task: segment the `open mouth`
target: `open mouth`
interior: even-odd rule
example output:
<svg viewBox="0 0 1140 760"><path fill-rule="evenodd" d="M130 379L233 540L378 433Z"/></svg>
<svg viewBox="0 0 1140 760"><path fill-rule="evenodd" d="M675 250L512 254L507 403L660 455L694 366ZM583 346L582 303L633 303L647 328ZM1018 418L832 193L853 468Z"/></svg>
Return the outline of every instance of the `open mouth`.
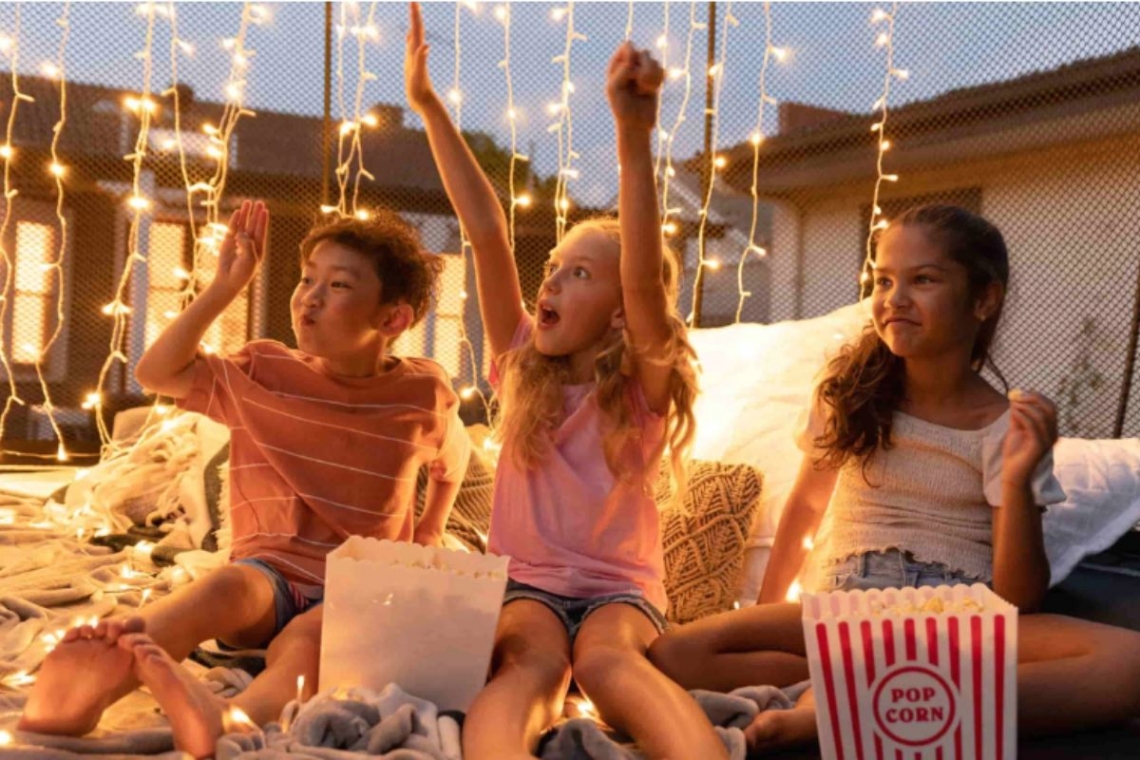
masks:
<svg viewBox="0 0 1140 760"><path fill-rule="evenodd" d="M538 308L538 322L540 327L551 327L555 325L560 321L560 317L557 311L541 303Z"/></svg>

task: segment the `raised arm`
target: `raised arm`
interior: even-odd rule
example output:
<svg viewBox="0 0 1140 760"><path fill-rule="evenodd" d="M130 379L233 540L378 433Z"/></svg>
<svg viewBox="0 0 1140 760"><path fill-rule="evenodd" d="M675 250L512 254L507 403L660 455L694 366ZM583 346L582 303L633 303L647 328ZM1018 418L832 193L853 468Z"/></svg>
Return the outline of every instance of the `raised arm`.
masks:
<svg viewBox="0 0 1140 760"><path fill-rule="evenodd" d="M507 220L495 191L452 122L446 108L433 89L428 70L429 47L425 44L422 17L418 3L411 3L405 62L405 85L409 104L423 119L431 150L448 196L472 244L481 315L493 354L497 357L507 350L524 313L520 284L513 253L510 246Z"/></svg>
<svg viewBox="0 0 1140 760"><path fill-rule="evenodd" d="M663 78L661 67L645 51L639 52L627 41L615 52L608 69L607 93L615 119L620 174L619 191L619 217L621 241L621 279L626 325L634 343L636 371L650 408L657 413L667 413L670 400L669 388L672 365L667 356L672 346L671 308L663 276L663 246L650 136L656 122L657 102Z"/></svg>
<svg viewBox="0 0 1140 760"><path fill-rule="evenodd" d="M804 454L797 478L780 519L758 600L759 604L787 602L787 594L800 572L810 550L805 539L814 538L830 501L837 478L837 470L815 464L811 454Z"/></svg>
<svg viewBox="0 0 1140 760"><path fill-rule="evenodd" d="M1048 588L1050 570L1044 544L1041 508L1036 503L1031 487L1033 474L1039 462L1052 447L1057 439L1056 409L1050 400L1037 394L1016 391L1011 393L1010 426L1003 443L1002 474L1002 505L994 511L993 528L993 588L996 593L1024 612L1033 612L1039 607Z"/></svg>
<svg viewBox="0 0 1140 760"><path fill-rule="evenodd" d="M193 366L201 340L213 322L250 282L263 255L269 213L261 201L254 204L246 201L231 217L228 231L219 251L217 272L213 281L197 298L168 325L140 359L135 369L135 377L142 386L156 393L177 399L184 398L190 393L194 372Z"/></svg>

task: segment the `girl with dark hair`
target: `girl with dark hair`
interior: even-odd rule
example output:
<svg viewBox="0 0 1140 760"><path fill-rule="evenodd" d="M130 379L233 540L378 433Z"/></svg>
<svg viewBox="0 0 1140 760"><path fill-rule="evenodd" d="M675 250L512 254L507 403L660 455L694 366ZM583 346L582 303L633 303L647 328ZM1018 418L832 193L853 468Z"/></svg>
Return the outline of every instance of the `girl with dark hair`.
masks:
<svg viewBox="0 0 1140 760"><path fill-rule="evenodd" d="M664 634L650 650L651 660L686 688L725 690L752 684L790 685L808 677L800 609L791 590L826 512L830 527L814 592L983 582L1026 614L1038 609L1051 578L1041 529L1044 508L1065 498L1052 473L1052 448L1057 436L1055 407L1036 392L998 392L980 373L987 366L997 374L990 353L1009 282L1008 254L1001 232L983 218L954 206L930 205L910 210L884 230L865 277L871 281L871 320L857 342L841 351L828 365L796 440L806 454L779 526L757 606L712 617ZM1053 615L1027 615L1019 623L1019 725L1025 733L1072 731L1140 715L1140 633ZM801 743L815 736L814 704L809 689L793 710L762 712L745 732L752 748L777 748Z"/></svg>

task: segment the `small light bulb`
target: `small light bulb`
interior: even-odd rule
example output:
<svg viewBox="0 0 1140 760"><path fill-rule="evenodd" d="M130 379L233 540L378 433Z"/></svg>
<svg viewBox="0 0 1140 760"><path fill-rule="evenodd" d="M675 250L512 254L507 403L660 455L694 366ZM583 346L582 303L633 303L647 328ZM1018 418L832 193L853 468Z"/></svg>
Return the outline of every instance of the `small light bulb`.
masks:
<svg viewBox="0 0 1140 760"><path fill-rule="evenodd" d="M727 165L727 160L725 156L717 156L714 160L714 164L715 168L720 169L724 169Z"/></svg>

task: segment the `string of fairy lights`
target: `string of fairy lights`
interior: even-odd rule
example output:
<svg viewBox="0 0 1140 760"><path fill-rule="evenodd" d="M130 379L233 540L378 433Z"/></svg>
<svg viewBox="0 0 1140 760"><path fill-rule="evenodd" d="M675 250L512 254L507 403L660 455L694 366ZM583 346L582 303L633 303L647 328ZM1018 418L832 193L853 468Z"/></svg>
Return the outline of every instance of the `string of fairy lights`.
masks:
<svg viewBox="0 0 1140 760"><path fill-rule="evenodd" d="M14 276L13 258L7 244L13 209L13 201L18 193L12 182L12 162L15 154L13 137L17 113L21 102L34 102L33 98L19 89L18 65L20 45L21 8L18 4L15 8L15 14L12 37L4 39L10 58L13 98L6 127L5 140L0 149L0 156L4 163L3 176L4 214L0 226L0 256L4 263L4 289L0 299L0 339L5 328L9 306L7 294L11 292ZM7 418L14 405L25 405L25 401L19 396L14 372L8 357L8 351L4 350L0 352L0 360L7 375L9 386L9 394L0 417L0 435L4 431ZM6 346L10 341L0 340L0 346Z"/></svg>
<svg viewBox="0 0 1140 760"><path fill-rule="evenodd" d="M101 308L112 321L111 337L95 388L84 396L83 408L93 411L103 446L112 440L103 411L104 395L115 370L128 366L131 314L142 302L131 290L141 281L135 271L147 262L147 248L142 239L154 201L146 176L148 154L152 149L151 129L160 107L152 86L156 25L162 20L169 22L171 86L160 94L169 106L173 129L161 148L177 152L191 237L192 265L177 270L183 308L200 289L203 275L210 271L227 227L219 217L232 153L230 146L238 120L256 115L244 105L250 64L256 52L246 45L249 27L269 19L265 6L244 2L237 35L221 41L232 64L223 86L224 110L216 124L201 124L212 168L204 178L188 160L187 128L177 85L179 60L194 56L194 45L179 36L174 2L147 2L135 8L145 23L144 43L136 56L143 68L137 92L123 99L123 108L134 120L134 146L124 158L131 165L131 182L123 197L128 225L122 262L112 299ZM381 41L376 0L361 9L361 3L342 2L337 30L337 98L341 119L337 144L337 205L320 207L323 213L368 219L369 211L359 206L362 182L376 179L366 166L362 138L363 129L379 127L377 116L364 110L365 86L379 77L365 65L367 48ZM55 183L56 249L41 267L56 302L49 336L42 346L29 348L43 400L33 411L44 414L59 446L54 458L66 462L69 458L44 369L63 332L69 230L65 208L67 168L58 148L67 124L67 54L70 4L65 3L57 23L61 30L57 56L41 65L41 72L58 85L60 108L53 130L48 171ZM670 84L680 83L679 104L669 127L658 127L656 160L661 184L662 231L666 236L678 233L682 210L669 200L677 172L675 150L693 98L693 53L698 33L708 28L691 0L684 58L678 65L670 62L670 3L666 0L662 28L654 43ZM546 130L555 137L558 158L553 199L557 240L567 232L571 180L580 179L579 158L574 146L572 55L576 43L588 41L576 24L576 5L570 1L549 11L552 22L566 25L561 49L550 61L561 68L560 96L545 107L554 120ZM768 109L778 104L769 93L767 79L771 62L784 60L789 52L772 44L771 4L763 3L765 36L755 128L748 139L752 146L752 210L747 242L737 259L737 322L751 293L745 289L744 268L749 257L763 258L769 253L758 240L759 212L758 174ZM718 152L719 110L729 59L728 36L740 23L728 2L716 61L705 71L712 91L710 152L705 158L712 179L703 190L696 233L698 273L719 268L721 262L706 253L716 173L726 167L726 158ZM883 183L898 181L898 175L884 170L884 154L892 147L887 128L892 81L907 78L907 71L895 67L894 39L897 2L888 10L876 10L871 21L883 26L875 41L887 54L881 98L876 101L877 167L867 245L867 265L871 260L873 235L889 225L879 205ZM18 4L11 35L0 36L0 50L10 59L13 97L3 146L5 210L0 225L0 258L5 268L4 293L12 292L15 267L8 232L14 218L13 138L19 104L33 101L22 89L18 71L22 26ZM511 246L516 244L517 211L533 204L529 188L517 186L518 163L531 158L518 150L520 109L512 78L512 5L508 1L493 9L503 31L502 67L506 93L506 123L510 139L507 189ZM479 13L479 3L463 0L455 4L454 31L455 52L453 82L446 96L458 127L463 128L462 48L464 13ZM13 347L0 353L0 364L7 375L9 392L0 415L0 435L14 406L26 405L18 390ZM463 319L459 319L460 351L469 358L470 378L460 389L465 400L480 395L480 368ZM357 78L352 98L346 98L346 42L355 41ZM0 343L9 343L12 301L0 296ZM634 39L635 3L627 2L623 39ZM467 262L470 245L461 227L461 254ZM217 351L221 347L203 343L204 351ZM159 415L168 410L158 403Z"/></svg>
<svg viewBox="0 0 1140 760"><path fill-rule="evenodd" d="M899 3L894 2L889 12L879 9L873 11L872 24L886 23L886 29L877 35L876 46L886 48L886 63L882 94L872 107L879 112L878 120L871 125L871 131L877 135L876 177L873 192L869 228L865 247L866 251L863 270L860 276L861 287L870 281L873 264L875 234L889 227L889 220L885 217L879 204L882 182L898 182L898 174L883 172L884 154L893 146L887 137L888 103L893 79L908 79L909 73L904 69L896 69L894 62L894 33L896 17Z"/></svg>
<svg viewBox="0 0 1140 760"><path fill-rule="evenodd" d="M732 12L732 4L731 0L726 4L721 42L720 58L707 70L708 84L713 93L711 107L706 112L709 122L709 139L710 148L708 154L707 181L698 220L697 262L694 290L702 288L705 268L716 271L722 265L719 259L706 257L706 240L709 212L716 185L716 173L727 166L727 159L717 153L718 148L717 141L718 135L720 98L726 76L727 55L729 32L731 28L738 26L739 22ZM693 322L691 313L687 321Z"/></svg>
<svg viewBox="0 0 1140 760"><path fill-rule="evenodd" d="M573 116L569 97L575 92L575 86L571 79L571 55L574 42L586 42L588 37L575 29L575 6L572 0L564 7L555 8L552 12L552 18L559 22L565 20L566 28L564 48L562 53L553 57L552 62L562 68L562 81L560 89L560 100L548 107L549 114L559 116L558 121L548 126L548 131L557 135L558 165L554 203L556 222L556 239L560 242L565 234L570 206L568 187L569 180L579 178L580 172L574 165L574 160L581 157L573 148Z"/></svg>
<svg viewBox="0 0 1140 760"><path fill-rule="evenodd" d="M673 80L682 79L684 83L683 96L672 127L665 137L665 168L661 188L662 230L666 236L675 235L679 230L678 224L671 219L682 212L680 207L670 207L669 200L671 181L677 174L673 162L673 151L678 133L686 118L686 113L692 92L692 77L691 66L695 32L707 29L707 23L698 21L696 13L697 0L691 0L689 6L689 26L683 67L671 67L666 69L668 78ZM667 49L669 41L666 33L657 39L657 47L663 51Z"/></svg>
<svg viewBox="0 0 1140 760"><path fill-rule="evenodd" d="M761 258L766 257L768 251L757 243L756 236L759 219L759 205L760 197L758 191L760 147L764 139L764 119L765 107L769 105L776 106L777 102L767 91L767 74L771 59L782 61L787 59L787 50L772 45L772 22L770 2L765 0L763 7L765 26L764 52L759 77L759 91L756 126L749 139L753 149L752 176L750 188L751 204L751 214L747 244L738 259L737 274L738 302L734 322L738 324L741 320L746 299L754 294L746 290L744 282L744 268L750 254Z"/></svg>

